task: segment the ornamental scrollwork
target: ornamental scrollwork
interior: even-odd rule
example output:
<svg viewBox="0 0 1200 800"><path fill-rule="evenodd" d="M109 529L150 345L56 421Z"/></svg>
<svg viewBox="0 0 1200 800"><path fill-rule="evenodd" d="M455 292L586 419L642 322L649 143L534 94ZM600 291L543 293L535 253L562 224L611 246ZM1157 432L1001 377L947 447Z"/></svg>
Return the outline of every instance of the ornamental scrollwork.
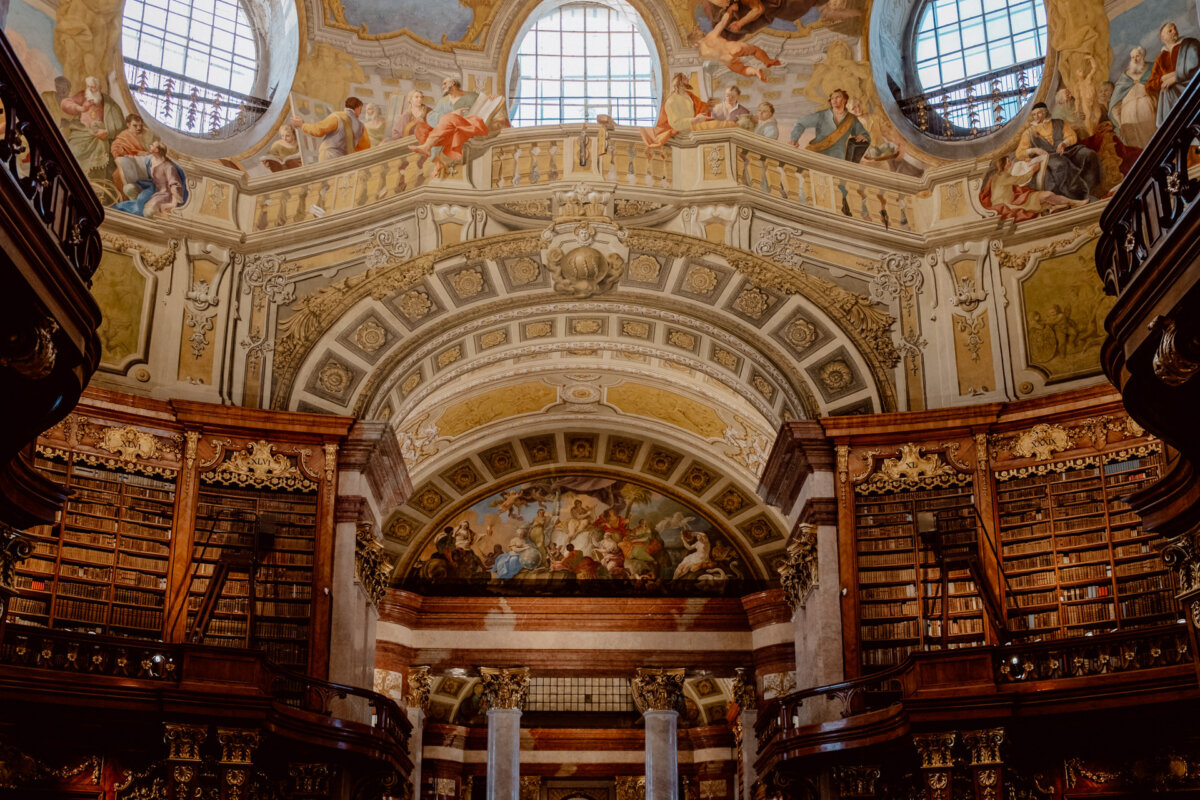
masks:
<svg viewBox="0 0 1200 800"><path fill-rule="evenodd" d="M386 593L392 565L386 556L386 551L375 535L374 524L367 522L358 523L356 530L355 565L356 577L362 586L372 605L377 607Z"/></svg>
<svg viewBox="0 0 1200 800"><path fill-rule="evenodd" d="M808 598L817 587L817 529L815 525L800 522L792 539L787 546L785 558L777 568L787 601L794 612L805 605Z"/></svg>
<svg viewBox="0 0 1200 800"><path fill-rule="evenodd" d="M955 732L919 734L913 736L913 740L921 761L921 768L925 770L941 770L953 768L954 763L952 752L957 736Z"/></svg>
<svg viewBox="0 0 1200 800"><path fill-rule="evenodd" d="M649 711L682 711L684 706L683 689L685 670L681 668L666 669L660 668L644 668L638 670L632 684L632 692L636 707L642 713Z"/></svg>
<svg viewBox="0 0 1200 800"><path fill-rule="evenodd" d="M881 776L881 769L877 766L855 765L835 766L832 775L839 792L839 797L874 797L876 793L876 788Z"/></svg>
<svg viewBox="0 0 1200 800"><path fill-rule="evenodd" d="M307 491L314 490L318 484L303 475L297 463L298 459L274 452L274 445L264 440L250 441L245 449L229 453L216 469L204 474L203 479L208 482L229 485L264 487L278 489L297 489ZM227 443L213 443L222 449Z"/></svg>
<svg viewBox="0 0 1200 800"><path fill-rule="evenodd" d="M406 699L408 706L425 710L429 709L432 679L429 665L409 668L407 679L407 688Z"/></svg>
<svg viewBox="0 0 1200 800"><path fill-rule="evenodd" d="M1162 552L1162 560L1175 573L1180 598L1186 598L1194 592L1200 592L1200 549L1193 534L1188 532L1167 540Z"/></svg>
<svg viewBox="0 0 1200 800"><path fill-rule="evenodd" d="M387 227L382 227L367 232L368 240L357 248L356 252L365 253L365 263L368 268L385 267L409 259L413 256L413 247L404 224L400 223Z"/></svg>
<svg viewBox="0 0 1200 800"><path fill-rule="evenodd" d="M1155 376L1167 386L1176 387L1183 385L1200 369L1200 361L1195 360L1194 346L1178 338L1177 324L1173 319L1160 315L1152 321L1151 328L1161 335L1152 360L1152 365Z"/></svg>
<svg viewBox="0 0 1200 800"><path fill-rule="evenodd" d="M742 711L752 711L757 708L758 702L754 674L745 668L737 668L732 684L731 693L734 701Z"/></svg>
<svg viewBox="0 0 1200 800"><path fill-rule="evenodd" d="M902 491L962 485L970 481L971 476L956 469L938 453L923 453L924 448L914 443L901 444L899 456L879 460L876 470L863 482L856 487L856 492L863 495L878 492Z"/></svg>
<svg viewBox="0 0 1200 800"><path fill-rule="evenodd" d="M529 684L529 668L513 668L501 669L480 667L481 681L483 688L483 704L488 709L522 709L527 700Z"/></svg>
<svg viewBox="0 0 1200 800"><path fill-rule="evenodd" d="M200 749L207 736L207 730L206 726L180 723L164 723L164 740L168 747L168 759L179 761L199 762L201 758Z"/></svg>
<svg viewBox="0 0 1200 800"><path fill-rule="evenodd" d="M104 248L111 250L139 256L143 265L148 269L154 272L158 272L173 264L180 246L180 240L172 238L168 240L165 249L155 252L135 241L125 237L115 235L101 231L101 238Z"/></svg>
<svg viewBox="0 0 1200 800"><path fill-rule="evenodd" d="M17 590L15 568L33 553L33 542L20 531L4 523L0 523L0 596L16 594Z"/></svg>
<svg viewBox="0 0 1200 800"><path fill-rule="evenodd" d="M102 450L116 455L123 460L148 459L155 458L159 452L159 446L156 437L152 434L127 425L122 427L108 427L103 429L97 447Z"/></svg>
<svg viewBox="0 0 1200 800"><path fill-rule="evenodd" d="M918 254L894 252L885 254L879 263L876 275L871 280L870 289L872 297L882 300L894 299L907 292L919 293L923 286L922 259Z"/></svg>
<svg viewBox="0 0 1200 800"><path fill-rule="evenodd" d="M240 270L242 281L242 293L252 295L255 307L262 308L264 300L275 305L292 302L295 298L295 286L288 278L285 259L281 255L257 253L253 254L235 253L233 257L234 270Z"/></svg>
<svg viewBox="0 0 1200 800"><path fill-rule="evenodd" d="M1040 423L1020 434L1012 448L1012 455L1021 458L1032 458L1039 461L1049 460L1054 453L1071 449L1075 444L1074 438L1061 425Z"/></svg>

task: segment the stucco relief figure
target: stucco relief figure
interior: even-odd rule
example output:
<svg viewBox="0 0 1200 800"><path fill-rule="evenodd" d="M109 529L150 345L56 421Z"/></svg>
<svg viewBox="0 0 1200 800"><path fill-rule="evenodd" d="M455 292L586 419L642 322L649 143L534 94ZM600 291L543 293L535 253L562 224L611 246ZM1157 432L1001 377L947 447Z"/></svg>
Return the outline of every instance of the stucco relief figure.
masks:
<svg viewBox="0 0 1200 800"><path fill-rule="evenodd" d="M1157 101L1156 114L1156 124L1161 126L1200 67L1200 41L1190 37L1181 38L1174 22L1168 22L1161 27L1159 34L1164 47L1155 60L1146 88L1147 93Z"/></svg>
<svg viewBox="0 0 1200 800"><path fill-rule="evenodd" d="M1109 115L1115 126L1117 134L1126 145L1141 149L1145 148L1156 129L1157 100L1146 90L1151 70L1147 61L1145 47L1137 46L1131 50L1128 65L1114 84L1109 107Z"/></svg>
<svg viewBox="0 0 1200 800"><path fill-rule="evenodd" d="M149 156L129 160L136 163L136 171L125 176L128 182L124 191L128 197L135 187L138 193L130 199L116 204L114 209L146 217L151 217L165 213L184 203L187 198L186 182L182 170L168 155L166 146L158 139L149 145Z"/></svg>
<svg viewBox="0 0 1200 800"><path fill-rule="evenodd" d="M671 91L664 100L656 125L652 128L640 128L641 134L647 148L657 148L662 146L674 135L692 130L693 125L710 120L707 104L693 91L688 76L683 73L676 73L673 77Z"/></svg>
<svg viewBox="0 0 1200 800"><path fill-rule="evenodd" d="M735 73L750 77L755 77L765 81L766 77L763 68L748 65L743 62L742 58L751 58L757 60L766 68L777 66L783 62L769 56L762 48L739 41L732 40L724 36L724 32L732 17L732 10L726 10L718 23L706 34L692 37L702 59L717 61Z"/></svg>
<svg viewBox="0 0 1200 800"><path fill-rule="evenodd" d="M835 89L829 96L830 107L806 115L796 122L791 131L790 139L792 146L799 146L799 141L807 130L814 130L813 139L807 144L806 149L836 158L859 162L871 144L867 130L860 121L847 107L849 95L841 89Z"/></svg>
<svg viewBox="0 0 1200 800"><path fill-rule="evenodd" d="M277 139L269 146L267 155L262 158L262 164L272 172L276 172L288 169L298 168L303 165L300 147L295 127L287 122L280 126Z"/></svg>
<svg viewBox="0 0 1200 800"><path fill-rule="evenodd" d="M423 144L432 130L432 126L428 121L428 116L432 110L426 105L424 93L418 89L410 92L406 97L404 109L398 117L393 127L391 134L391 139L399 139L409 136L415 136L419 144Z"/></svg>
<svg viewBox="0 0 1200 800"><path fill-rule="evenodd" d="M1094 198L1101 181L1101 169L1097 155L1094 151L1079 143L1079 138L1074 128L1061 119L1050 119L1046 103L1036 103L1030 113L1029 125L1022 135L1016 151L1017 160L1028 162L1036 168L1036 187L1072 200L1083 200Z"/></svg>
<svg viewBox="0 0 1200 800"><path fill-rule="evenodd" d="M97 77L87 76L84 90L63 98L60 105L62 112L70 118L65 133L69 147L83 169L89 177L106 179L111 176L114 164L110 148L113 141L125 129L125 116L115 101L101 91Z"/></svg>
<svg viewBox="0 0 1200 800"><path fill-rule="evenodd" d="M352 152L367 150L370 146L370 141L360 115L363 108L363 102L355 96L346 97L343 110L334 112L318 123L305 123L302 118L295 116L290 120L292 125L307 134L320 139L317 162L325 162Z"/></svg>

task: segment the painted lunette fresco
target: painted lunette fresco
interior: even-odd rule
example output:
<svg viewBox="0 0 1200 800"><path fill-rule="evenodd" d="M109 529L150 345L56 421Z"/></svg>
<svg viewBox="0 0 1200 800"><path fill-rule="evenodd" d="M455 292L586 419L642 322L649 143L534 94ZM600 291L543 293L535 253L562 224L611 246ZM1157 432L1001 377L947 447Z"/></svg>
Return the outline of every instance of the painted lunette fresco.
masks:
<svg viewBox="0 0 1200 800"><path fill-rule="evenodd" d="M447 518L398 581L402 587L428 592L450 591L504 594L515 591L554 594L667 593L678 591L720 594L728 590L740 590L755 577L736 548L723 533L696 510L653 489L624 480L592 475L549 477L520 484L480 500Z"/></svg>

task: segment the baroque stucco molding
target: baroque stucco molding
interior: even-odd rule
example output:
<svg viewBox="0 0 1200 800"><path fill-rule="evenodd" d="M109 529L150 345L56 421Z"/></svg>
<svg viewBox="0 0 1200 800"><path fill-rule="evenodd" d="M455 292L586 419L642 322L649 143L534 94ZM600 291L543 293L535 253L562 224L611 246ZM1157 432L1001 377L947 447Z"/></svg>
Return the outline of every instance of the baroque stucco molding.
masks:
<svg viewBox="0 0 1200 800"><path fill-rule="evenodd" d="M499 668L479 667L483 691L483 701L487 709L522 709L527 701L530 677L529 668Z"/></svg>

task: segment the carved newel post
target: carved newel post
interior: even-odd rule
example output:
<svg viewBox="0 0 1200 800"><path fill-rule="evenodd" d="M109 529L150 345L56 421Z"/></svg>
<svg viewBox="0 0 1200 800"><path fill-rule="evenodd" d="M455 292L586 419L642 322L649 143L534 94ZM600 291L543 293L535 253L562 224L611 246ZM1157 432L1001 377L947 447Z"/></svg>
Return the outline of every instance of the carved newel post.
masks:
<svg viewBox="0 0 1200 800"><path fill-rule="evenodd" d="M430 704L431 681L430 668L426 666L411 667L408 672L406 697L409 719L412 726L412 733L409 740L410 758L413 764L411 779L414 798L419 798L421 793L423 741L423 723Z"/></svg>
<svg viewBox="0 0 1200 800"><path fill-rule="evenodd" d="M677 720L684 701L682 691L685 671L681 669L639 669L633 683L633 695L637 708L645 718L645 750L646 800L678 800Z"/></svg>
<svg viewBox="0 0 1200 800"><path fill-rule="evenodd" d="M487 709L488 724L487 779L486 800L520 800L520 726L521 710L527 699L530 673L527 668L499 669L480 667L484 703Z"/></svg>

